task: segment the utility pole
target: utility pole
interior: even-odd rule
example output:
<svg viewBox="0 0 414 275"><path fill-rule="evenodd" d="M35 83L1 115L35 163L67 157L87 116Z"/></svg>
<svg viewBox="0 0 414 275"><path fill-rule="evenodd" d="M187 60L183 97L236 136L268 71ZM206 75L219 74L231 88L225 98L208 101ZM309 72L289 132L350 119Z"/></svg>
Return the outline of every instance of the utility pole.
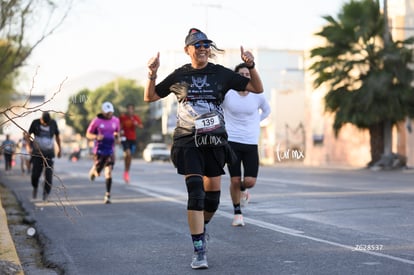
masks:
<svg viewBox="0 0 414 275"><path fill-rule="evenodd" d="M390 156L392 153L392 128L391 121L387 118L384 122L384 152L383 152L385 157ZM391 37L388 19L388 13L387 0L383 0L384 25L384 31L383 35L384 43L384 48L387 49L390 45L391 41Z"/></svg>
<svg viewBox="0 0 414 275"><path fill-rule="evenodd" d="M389 45L391 41L390 29L389 26L388 15L388 11L387 0L383 0L383 5L384 21L385 19L384 26L384 31L383 36L385 45Z"/></svg>

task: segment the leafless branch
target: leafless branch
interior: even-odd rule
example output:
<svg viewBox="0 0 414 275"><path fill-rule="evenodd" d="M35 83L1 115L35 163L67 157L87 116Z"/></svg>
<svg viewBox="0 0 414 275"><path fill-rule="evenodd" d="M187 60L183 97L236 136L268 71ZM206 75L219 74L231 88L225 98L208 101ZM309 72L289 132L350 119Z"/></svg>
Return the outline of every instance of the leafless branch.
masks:
<svg viewBox="0 0 414 275"><path fill-rule="evenodd" d="M62 81L57 89L49 99L43 102L32 107L28 106L30 96L34 86L35 82L35 77L33 77L32 84L29 95L26 99L23 104L13 105L2 110L0 112L6 119L0 124L0 128L5 124L11 123L23 132L28 134L27 130L22 127L16 120L19 118L25 117L30 114L37 112L41 112L45 111L63 114L65 113L47 109L43 108L45 105L53 101L56 95L57 95L61 92L63 85L66 80ZM60 186L55 186L58 199L55 203L58 206L62 208L66 216L72 221L74 221L72 217L67 210L67 205L71 206L79 216L82 214L77 208L70 200L66 192L66 187L63 181L53 170L53 177L59 181ZM38 150L45 164L47 165L46 157L42 154L40 150ZM32 142L33 146L39 146L34 142L34 139L28 135L30 142ZM63 198L60 194L63 189ZM49 165L47 168L51 168ZM36 73L37 76L37 70Z"/></svg>

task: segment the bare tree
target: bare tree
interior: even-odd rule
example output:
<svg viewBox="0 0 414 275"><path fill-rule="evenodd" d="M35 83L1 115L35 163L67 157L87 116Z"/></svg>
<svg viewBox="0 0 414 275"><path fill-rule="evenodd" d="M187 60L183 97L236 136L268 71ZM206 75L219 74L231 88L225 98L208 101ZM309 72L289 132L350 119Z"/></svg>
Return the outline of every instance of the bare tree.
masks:
<svg viewBox="0 0 414 275"><path fill-rule="evenodd" d="M10 96L14 91L14 80L20 67L24 66L25 62L37 46L53 33L65 20L72 6L73 0L0 0L0 88L2 91L2 95L8 94ZM5 98L0 98L0 106L8 105L9 96Z"/></svg>
<svg viewBox="0 0 414 275"><path fill-rule="evenodd" d="M25 65L25 62L35 49L41 43L55 31L64 21L67 17L72 6L73 0L0 0L0 132L6 124L13 125L27 134L27 132L22 126L18 124L17 119L26 117L30 114L37 112L47 111L57 113L52 110L45 109L45 105L53 100L61 90L63 82L51 98L46 101L35 106L29 106L29 101L34 84L23 102L16 102L10 105L10 96L14 91L14 81L20 68ZM61 184L56 190L58 197L58 204L63 208L66 214L67 205L62 199L63 195L66 202L70 202L67 196L65 187L62 180L55 174ZM76 212L80 213L73 205ZM29 141L33 142L32 137Z"/></svg>

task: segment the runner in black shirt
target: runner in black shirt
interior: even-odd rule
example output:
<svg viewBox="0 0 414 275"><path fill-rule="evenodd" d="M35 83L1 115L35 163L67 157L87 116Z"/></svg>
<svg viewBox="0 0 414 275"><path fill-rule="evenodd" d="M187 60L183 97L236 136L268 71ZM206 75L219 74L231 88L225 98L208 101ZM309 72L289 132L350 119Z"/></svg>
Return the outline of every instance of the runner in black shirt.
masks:
<svg viewBox="0 0 414 275"><path fill-rule="evenodd" d="M31 181L33 188L33 199L36 199L39 179L43 170L45 170L45 180L43 188L43 200L47 201L52 188L54 160L56 154L59 159L61 156L61 148L60 133L56 121L50 117L49 112L43 112L41 118L33 120L27 133L32 136L31 154L32 170ZM55 140L57 147L57 152L55 153Z"/></svg>
<svg viewBox="0 0 414 275"><path fill-rule="evenodd" d="M191 63L178 68L157 85L155 84L160 61L159 53L148 61L149 73L144 95L144 100L148 102L156 101L167 96L171 93L175 94L178 102L177 121L173 137L173 145L171 151L171 158L179 174L184 175L188 193L188 199L187 210L189 227L194 248L194 254L191 266L194 269L208 268L206 255L205 226L211 219L219 205L221 182L221 176L225 173L223 169L225 164L231 158L224 124L222 104L226 92L231 89L239 91L248 90L255 93L261 93L263 89L261 80L255 68L254 58L252 54L241 47L241 57L250 70L251 78L247 78L225 67L208 62L209 58L214 56L212 51L217 52L223 52L200 30L192 28L185 39L185 52L191 57Z"/></svg>

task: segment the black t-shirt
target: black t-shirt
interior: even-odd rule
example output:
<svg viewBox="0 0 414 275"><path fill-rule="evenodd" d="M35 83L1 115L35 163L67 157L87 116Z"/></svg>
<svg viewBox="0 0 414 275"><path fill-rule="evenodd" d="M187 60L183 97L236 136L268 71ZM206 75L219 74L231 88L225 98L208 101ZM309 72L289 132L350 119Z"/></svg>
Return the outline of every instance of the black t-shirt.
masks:
<svg viewBox="0 0 414 275"><path fill-rule="evenodd" d="M39 119L34 119L29 129L29 134L34 134L34 144L32 144L33 151L31 152L35 155L39 155L41 151L44 156L49 158L55 157L54 142L54 136L58 136L59 132L56 121L52 119L47 125L42 125Z"/></svg>
<svg viewBox="0 0 414 275"><path fill-rule="evenodd" d="M174 133L174 140L179 144L189 144L193 143L193 136L195 132L195 126L194 119L198 116L213 111L219 114L221 120L225 117L221 105L228 90L232 89L238 91L244 91L249 81L249 79L221 65L209 63L204 69L195 69L191 67L191 64L187 64L177 69L158 84L156 85L155 90L158 96L162 98L167 96L171 93L175 94L178 102L177 113L177 121Z"/></svg>

